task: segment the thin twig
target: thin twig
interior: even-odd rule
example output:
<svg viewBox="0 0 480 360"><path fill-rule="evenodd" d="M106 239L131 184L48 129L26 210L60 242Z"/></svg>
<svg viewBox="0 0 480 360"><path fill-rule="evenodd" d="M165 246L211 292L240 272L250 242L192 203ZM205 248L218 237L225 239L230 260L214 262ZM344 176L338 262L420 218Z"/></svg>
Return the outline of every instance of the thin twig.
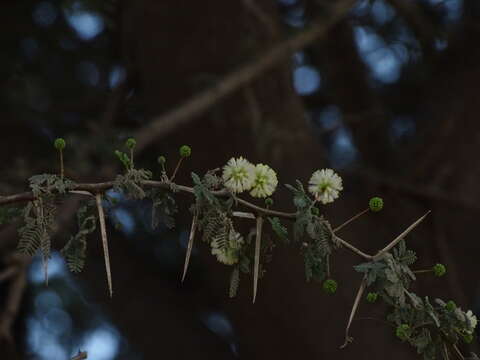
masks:
<svg viewBox="0 0 480 360"><path fill-rule="evenodd" d="M133 169L134 169L134 163L133 148L130 148L130 168Z"/></svg>
<svg viewBox="0 0 480 360"><path fill-rule="evenodd" d="M421 217L411 225L403 232L398 236L384 248L377 253L377 254L373 256L373 260L376 260L380 258L387 252L395 246L399 242L409 233L417 226L422 222L431 211L429 209L426 214Z"/></svg>
<svg viewBox="0 0 480 360"><path fill-rule="evenodd" d="M346 347L349 343L353 341L353 338L349 336L349 330L355 314L358 308L361 298L366 287L366 276L364 276L356 296L354 302L350 315L347 325L345 333L345 340L344 344L339 347L342 349Z"/></svg>
<svg viewBox="0 0 480 360"><path fill-rule="evenodd" d="M193 217L190 233L189 238L189 240L186 253L185 261L183 273L181 281L183 282L185 278L189 264L190 259L193 246L194 239L197 225L197 222L198 216L196 212Z"/></svg>
<svg viewBox="0 0 480 360"><path fill-rule="evenodd" d="M64 177L64 169L63 154L63 150L61 149L59 150L60 162L60 174L62 180Z"/></svg>
<svg viewBox="0 0 480 360"><path fill-rule="evenodd" d="M333 229L333 232L337 232L339 231L346 226L366 213L369 212L369 208L367 208L354 216L340 225Z"/></svg>
<svg viewBox="0 0 480 360"><path fill-rule="evenodd" d="M179 161L178 161L173 173L170 179L170 181L173 181L177 173L184 158L183 156L181 157L180 157Z"/></svg>
<svg viewBox="0 0 480 360"><path fill-rule="evenodd" d="M342 244L342 245L355 253L360 256L366 259L371 260L373 259L373 256L370 255L363 252L357 248L346 241L335 235L336 236L336 240Z"/></svg>
<svg viewBox="0 0 480 360"><path fill-rule="evenodd" d="M107 277L108 284L110 297L112 297L113 293L112 281L110 263L109 257L108 242L107 236L106 229L105 217L102 204L102 197L101 193L97 193L95 197L96 197L96 202L99 218L100 227L103 247L105 262Z"/></svg>
<svg viewBox="0 0 480 360"><path fill-rule="evenodd" d="M255 301L257 293L258 283L259 271L260 259L261 241L262 233L263 219L262 215L257 217L256 226L256 239L255 248L254 269L254 273L253 296L253 301L251 302L255 303Z"/></svg>
<svg viewBox="0 0 480 360"><path fill-rule="evenodd" d="M416 274L423 273L427 273L435 271L431 269L425 269L423 270L415 270L412 272Z"/></svg>

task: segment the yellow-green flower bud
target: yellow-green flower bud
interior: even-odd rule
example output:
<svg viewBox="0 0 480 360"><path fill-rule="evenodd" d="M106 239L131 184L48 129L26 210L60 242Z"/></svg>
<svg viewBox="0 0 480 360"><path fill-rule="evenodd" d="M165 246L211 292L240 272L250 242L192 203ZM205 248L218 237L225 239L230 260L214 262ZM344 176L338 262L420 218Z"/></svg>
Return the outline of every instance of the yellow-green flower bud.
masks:
<svg viewBox="0 0 480 360"><path fill-rule="evenodd" d="M180 156L185 158L190 156L191 154L191 147L187 146L188 145L184 145L180 147L179 152Z"/></svg>
<svg viewBox="0 0 480 360"><path fill-rule="evenodd" d="M437 265L433 266L433 269L435 276L440 277L444 275L445 275L446 271L446 267L442 264L435 264Z"/></svg>
<svg viewBox="0 0 480 360"><path fill-rule="evenodd" d="M378 298L378 294L374 292L372 293L373 292L369 293L368 293L366 298L368 302L372 303L376 302L377 298Z"/></svg>
<svg viewBox="0 0 480 360"><path fill-rule="evenodd" d="M66 145L66 143L64 139L62 138L57 138L54 142L54 146L56 149L60 151L64 149Z"/></svg>
<svg viewBox="0 0 480 360"><path fill-rule="evenodd" d="M164 165L166 163L166 159L165 156L159 156L157 160L157 161L160 165Z"/></svg>
<svg viewBox="0 0 480 360"><path fill-rule="evenodd" d="M132 149L136 146L136 140L134 138L130 138L126 140L125 144L127 148Z"/></svg>
<svg viewBox="0 0 480 360"><path fill-rule="evenodd" d="M378 212L382 210L383 206L383 199L379 197L374 197L369 200L369 207L372 212Z"/></svg>

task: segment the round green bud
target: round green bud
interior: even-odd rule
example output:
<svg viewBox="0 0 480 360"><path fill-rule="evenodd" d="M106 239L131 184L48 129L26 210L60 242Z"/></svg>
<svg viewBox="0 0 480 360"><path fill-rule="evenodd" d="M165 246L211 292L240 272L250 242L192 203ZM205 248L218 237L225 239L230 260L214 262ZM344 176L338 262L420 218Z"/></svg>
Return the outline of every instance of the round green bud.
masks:
<svg viewBox="0 0 480 360"><path fill-rule="evenodd" d="M274 202L272 198L266 198L265 201L265 205L268 207L272 206Z"/></svg>
<svg viewBox="0 0 480 360"><path fill-rule="evenodd" d="M191 148L189 147L190 146L184 145L180 147L179 152L181 157L185 157L185 158L190 156L191 154Z"/></svg>
<svg viewBox="0 0 480 360"><path fill-rule="evenodd" d="M378 212L382 210L383 206L383 199L379 197L374 197L369 200L369 207L372 212Z"/></svg>
<svg viewBox="0 0 480 360"><path fill-rule="evenodd" d="M320 212L320 210L316 207L312 207L311 209L311 213L314 215L318 216Z"/></svg>
<svg viewBox="0 0 480 360"><path fill-rule="evenodd" d="M433 271L435 275L435 276L440 277L444 275L445 275L446 271L446 267L442 264L435 264L437 265L433 266Z"/></svg>
<svg viewBox="0 0 480 360"><path fill-rule="evenodd" d="M368 293L366 298L368 302L372 303L376 302L376 301L378 297L378 293L372 292L374 293L370 292L372 293Z"/></svg>
<svg viewBox="0 0 480 360"><path fill-rule="evenodd" d="M467 334L463 335L463 341L468 344L472 343L472 342L474 338L472 334Z"/></svg>
<svg viewBox="0 0 480 360"><path fill-rule="evenodd" d="M456 309L456 303L451 300L446 303L445 307L448 311L452 311Z"/></svg>
<svg viewBox="0 0 480 360"><path fill-rule="evenodd" d="M162 165L166 163L166 159L165 156L160 156L157 158L157 162Z"/></svg>
<svg viewBox="0 0 480 360"><path fill-rule="evenodd" d="M130 138L126 140L125 144L127 148L132 149L136 146L136 140L134 138Z"/></svg>
<svg viewBox="0 0 480 360"><path fill-rule="evenodd" d="M396 336L402 340L402 341L407 339L410 335L411 330L409 325L407 324L400 324L396 329Z"/></svg>
<svg viewBox="0 0 480 360"><path fill-rule="evenodd" d="M57 138L54 142L54 147L58 150L63 150L65 148L66 144L65 140L62 138Z"/></svg>
<svg viewBox="0 0 480 360"><path fill-rule="evenodd" d="M332 294L336 292L338 286L336 281L332 279L328 279L324 281L323 285L323 289L326 293L331 294Z"/></svg>

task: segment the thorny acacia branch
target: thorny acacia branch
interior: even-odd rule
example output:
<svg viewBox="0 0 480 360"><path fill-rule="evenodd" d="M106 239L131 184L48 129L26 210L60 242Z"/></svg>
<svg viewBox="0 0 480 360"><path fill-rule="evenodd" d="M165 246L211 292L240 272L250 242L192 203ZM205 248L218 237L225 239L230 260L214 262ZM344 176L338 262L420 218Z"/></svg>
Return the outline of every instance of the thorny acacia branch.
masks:
<svg viewBox="0 0 480 360"><path fill-rule="evenodd" d="M377 259L387 252L392 248L425 218L429 212L427 212L424 216L419 219L408 228L383 249L374 256L367 254L339 237L335 235L338 242L358 255L368 260ZM273 210L261 207L243 199L236 197L236 202L252 210L259 215L264 216L274 216L290 220L294 220L298 214L294 212L286 212ZM115 183L112 181L97 183L81 183L74 185L72 192L78 194L97 194L111 189ZM173 184L178 191L194 194L193 187L174 184L169 181L158 181L146 180L140 182L143 186L166 189L170 189ZM26 192L7 196L0 196L0 205L3 205L20 202L30 201L34 199L32 192ZM230 192L223 190L213 191L212 194L216 196L231 196ZM347 223L351 223L357 216L337 227L333 232L340 230ZM238 213L243 215L247 213Z"/></svg>

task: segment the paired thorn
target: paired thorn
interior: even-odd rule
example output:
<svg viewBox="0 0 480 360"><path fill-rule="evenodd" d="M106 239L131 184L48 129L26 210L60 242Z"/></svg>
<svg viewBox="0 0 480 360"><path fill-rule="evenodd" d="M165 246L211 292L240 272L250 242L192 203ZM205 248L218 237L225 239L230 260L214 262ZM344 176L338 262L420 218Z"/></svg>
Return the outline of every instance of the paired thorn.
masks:
<svg viewBox="0 0 480 360"><path fill-rule="evenodd" d="M370 257L372 261L378 260L380 258L387 252L395 246L409 233L417 226L422 222L431 211L429 210L421 217L412 224L385 247L372 257ZM351 341L352 343L353 338L349 336L349 329L355 314L358 308L360 300L366 287L366 276L364 276L363 280L357 293L347 325L345 335L345 340L344 344L339 348L344 349ZM412 302L415 302L411 296L406 290L406 294L412 299Z"/></svg>
<svg viewBox="0 0 480 360"><path fill-rule="evenodd" d="M193 246L194 238L196 230L197 225L198 215L195 213L193 217L192 224L189 237L189 240L186 253L184 268L182 277L181 281L184 282L184 281L187 271L189 264L190 259Z"/></svg>
<svg viewBox="0 0 480 360"><path fill-rule="evenodd" d="M260 258L261 242L262 231L263 223L263 219L262 215L257 217L256 226L256 238L255 249L254 268L253 301L251 302L255 303L255 301L257 293L259 273Z"/></svg>
<svg viewBox="0 0 480 360"><path fill-rule="evenodd" d="M399 235L384 248L377 253L377 254L373 256L373 260L376 260L383 256L384 254L390 250L396 245L407 235L417 226L422 222L431 211L432 210L429 210L421 217L417 220L404 231Z"/></svg>
<svg viewBox="0 0 480 360"><path fill-rule="evenodd" d="M345 333L345 340L344 344L340 346L340 350L346 347L347 345L353 341L353 338L349 336L349 330L355 314L358 308L361 298L366 287L366 276L364 276L356 296L354 302L350 315L347 325Z"/></svg>
<svg viewBox="0 0 480 360"><path fill-rule="evenodd" d="M107 234L106 231L105 217L102 204L102 196L99 192L95 195L96 199L96 202L99 218L101 233L103 247L108 284L110 297L113 295L112 280L110 265Z"/></svg>
<svg viewBox="0 0 480 360"><path fill-rule="evenodd" d="M337 232L339 231L346 226L363 215L369 212L370 210L371 209L367 208L366 209L360 212L349 219L340 225L333 229L333 232Z"/></svg>
<svg viewBox="0 0 480 360"><path fill-rule="evenodd" d="M42 260L44 273L45 285L48 286L48 257L44 256L42 256Z"/></svg>

